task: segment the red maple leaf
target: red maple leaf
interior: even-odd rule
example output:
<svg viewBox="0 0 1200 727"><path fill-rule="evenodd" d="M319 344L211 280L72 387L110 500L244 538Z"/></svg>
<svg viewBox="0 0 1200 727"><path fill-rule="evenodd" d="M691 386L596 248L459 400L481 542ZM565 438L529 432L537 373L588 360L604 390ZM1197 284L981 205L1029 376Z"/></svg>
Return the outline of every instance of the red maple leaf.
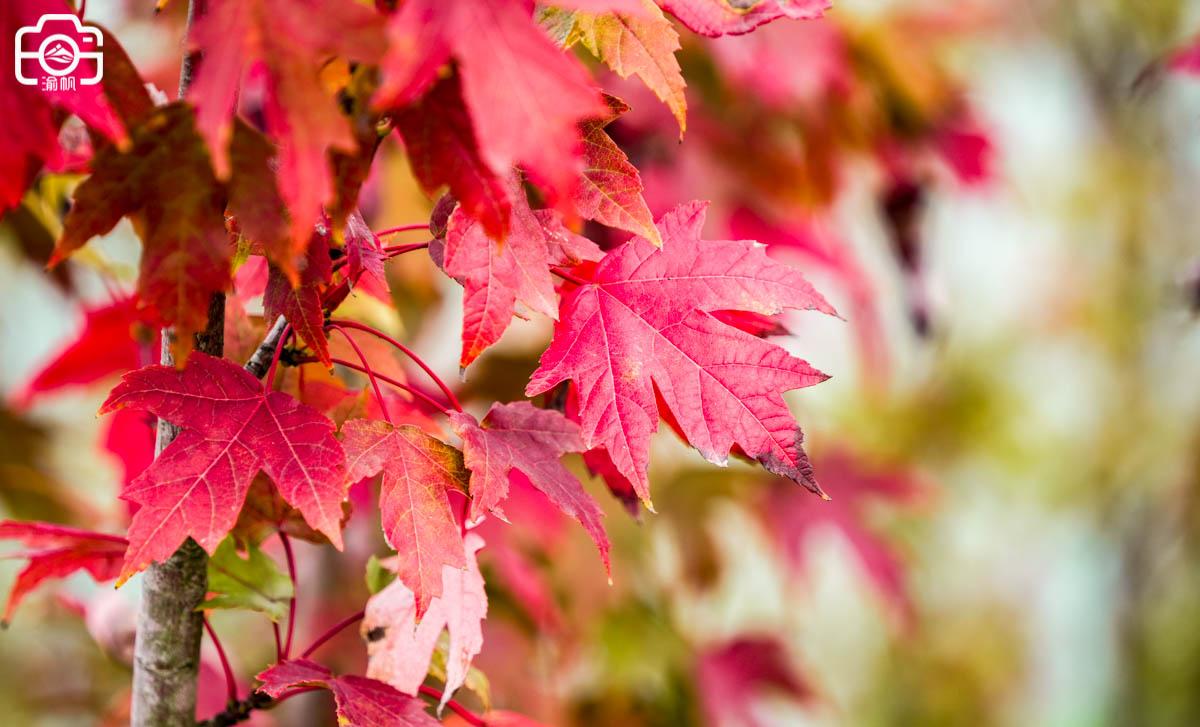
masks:
<svg viewBox="0 0 1200 727"><path fill-rule="evenodd" d="M332 279L332 264L329 251L329 229L321 223L311 234L298 282L294 287L282 269L275 266L271 267L263 300L264 311L268 320L273 320L281 314L315 353L324 365L331 366L328 340L324 329L325 317L321 295Z"/></svg>
<svg viewBox="0 0 1200 727"><path fill-rule="evenodd" d="M426 712L424 704L419 698L403 694L383 682L355 675L335 676L329 669L306 658L279 662L255 677L262 683L260 690L276 699L294 688L315 686L327 689L334 695L339 725L347 727L439 727L440 723Z"/></svg>
<svg viewBox="0 0 1200 727"><path fill-rule="evenodd" d="M25 384L14 398L18 406L27 406L40 395L78 386L86 386L138 367L159 356L159 331L145 329L134 297L123 297L101 306L85 308L83 323L77 335L63 346L56 355ZM119 412L109 423L103 436L103 447L116 458L121 472L121 481L127 484L153 460L155 422L152 416L136 412Z"/></svg>
<svg viewBox="0 0 1200 727"><path fill-rule="evenodd" d="M619 471L629 479L644 502L649 500L647 473L650 435L657 429L660 409L656 401L656 390L684 437L710 461L723 464L734 445L768 469L820 492L801 444L803 435L780 394L821 382L826 376L777 346L718 321L709 311L737 309L772 315L786 309L809 309L835 315L832 308L800 273L767 257L762 246L746 241L701 241L705 204L693 202L664 215L657 224L665 244L660 250L644 238L635 238L609 253L591 272L589 281L565 296L553 339L526 389L527 396L542 393L571 378L579 388L579 415L585 446L604 446Z"/></svg>
<svg viewBox="0 0 1200 727"><path fill-rule="evenodd" d="M106 377L133 369L145 363L145 354L152 348L156 357L158 346L150 344L157 335L146 331L146 341L139 341L134 329L144 320L137 310L136 300L130 295L103 305L84 308L82 325L77 335L63 346L22 388L15 398L22 405L28 404L39 394L94 383Z"/></svg>
<svg viewBox="0 0 1200 727"><path fill-rule="evenodd" d="M532 310L552 318L557 316L557 302L550 266L578 263L585 260L597 260L603 255L594 243L567 230L553 211L531 209L518 182L511 177L507 185L512 202L510 232L503 242L488 236L482 224L471 218L461 205L450 215L443 257L443 266L448 274L464 285L463 345L459 366L466 367L487 348L498 341L511 322L518 300Z"/></svg>
<svg viewBox="0 0 1200 727"><path fill-rule="evenodd" d="M383 301L390 303L389 288L384 268L385 256L381 242L368 225L357 208L349 214L346 220L344 230L345 246L344 251L347 258L348 277L352 285Z"/></svg>
<svg viewBox="0 0 1200 727"><path fill-rule="evenodd" d="M165 560L189 535L211 553L234 526L254 476L261 470L267 472L286 501L299 510L310 525L325 534L337 548L341 548L340 526L346 490L343 448L334 436L333 422L284 393L265 391L255 377L234 363L195 352L183 370L156 364L126 374L101 407L101 414L128 407L144 410L184 428L181 433L121 496L141 505L129 528L130 546L121 575L125 579L152 561Z"/></svg>
<svg viewBox="0 0 1200 727"><path fill-rule="evenodd" d="M308 248L293 244L287 207L278 188L275 164L276 147L261 133L239 120L234 123L229 149L230 176L227 187L228 197L228 212L233 218L231 226L256 249L282 270L293 284L298 283L297 260Z"/></svg>
<svg viewBox="0 0 1200 727"><path fill-rule="evenodd" d="M711 37L742 34L747 33L764 24L780 18L801 19L819 19L831 5L831 0L754 0L735 2L731 0L658 0L659 4L694 32Z"/></svg>
<svg viewBox="0 0 1200 727"><path fill-rule="evenodd" d="M290 229L294 250L302 251L324 203L333 201L334 189L327 153L332 148L353 151L358 147L355 137L333 94L321 83L320 68L331 55L368 63L379 60L386 48L382 17L372 9L353 2L313 0L291 3L284 9L269 0L212 0L190 34L190 41L205 54L187 98L197 106L197 126L207 142L219 174L224 178L229 170L228 151L239 85L248 68L265 67L266 91L263 110L266 131L279 146L279 190L291 214Z"/></svg>
<svg viewBox="0 0 1200 727"><path fill-rule="evenodd" d="M447 185L469 215L480 223L487 234L502 240L508 229L511 204L504 180L507 170L497 173L482 159L474 128L462 97L461 83L457 73L452 73L439 81L416 102L406 106L394 115L396 126L403 138L415 178L430 195L443 185Z"/></svg>
<svg viewBox="0 0 1200 727"><path fill-rule="evenodd" d="M108 581L117 577L128 542L119 536L96 533L44 522L17 522L8 520L0 522L0 540L18 540L29 548L6 557L27 559L28 563L17 576L12 588L2 621L8 624L16 608L26 595L45 580L65 577L79 570L85 570L97 581Z"/></svg>
<svg viewBox="0 0 1200 727"><path fill-rule="evenodd" d="M451 489L465 491L467 478L460 452L411 425L394 426L382 421L355 419L346 422L342 428L349 480L353 482L382 473L380 507L385 539L398 553L395 567L398 577L415 594L417 617L423 616L432 598L442 594L443 566L461 569L466 566L459 526L450 506L449 493Z"/></svg>
<svg viewBox="0 0 1200 727"><path fill-rule="evenodd" d="M504 177L515 164L523 165L545 188L561 199L567 199L581 169L579 121L604 115L605 106L597 89L590 84L587 72L579 62L556 47L531 18L531 4L521 0L460 0L450 3L439 0L407 0L389 22L390 49L382 64L384 80L376 102L382 106L403 106L415 100L435 82L439 70L451 57L457 62L465 104L471 117L480 156L494 174Z"/></svg>
<svg viewBox="0 0 1200 727"><path fill-rule="evenodd" d="M606 566L609 570L609 542L601 520L603 513L578 480L560 462L561 455L567 452L581 452L585 449L577 425L556 411L539 409L526 401L507 404L494 404L480 424L469 414L458 412L450 413L451 425L463 441L464 461L470 472L471 519L497 507L507 497L510 477L524 479L548 498L561 510L578 521L597 545Z"/></svg>

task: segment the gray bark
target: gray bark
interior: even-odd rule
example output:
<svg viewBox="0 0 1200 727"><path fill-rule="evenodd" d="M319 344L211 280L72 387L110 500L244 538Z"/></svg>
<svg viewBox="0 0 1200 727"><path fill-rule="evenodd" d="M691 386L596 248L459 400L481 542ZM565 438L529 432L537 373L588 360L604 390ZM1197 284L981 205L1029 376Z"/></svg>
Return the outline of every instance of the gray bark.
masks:
<svg viewBox="0 0 1200 727"><path fill-rule="evenodd" d="M135 644L131 724L135 727L190 727L196 723L196 686L200 661L199 654L203 629L202 614L196 610L205 597L207 589L207 553L190 537L166 562L152 565L144 573ZM223 355L224 294L215 294L210 303L207 329L196 337L196 350L216 356ZM161 419L158 425L156 456L162 452L179 433L179 428ZM171 347L173 332L164 328L161 361L165 365L174 365Z"/></svg>

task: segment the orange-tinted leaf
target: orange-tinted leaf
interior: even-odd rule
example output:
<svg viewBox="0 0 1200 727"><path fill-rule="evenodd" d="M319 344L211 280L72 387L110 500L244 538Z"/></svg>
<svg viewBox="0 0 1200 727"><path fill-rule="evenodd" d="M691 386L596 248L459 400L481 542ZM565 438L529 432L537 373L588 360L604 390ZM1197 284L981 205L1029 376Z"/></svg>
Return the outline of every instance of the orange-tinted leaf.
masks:
<svg viewBox="0 0 1200 727"><path fill-rule="evenodd" d="M667 105L678 122L681 135L686 129L686 116L687 106L684 91L686 84L674 53L680 49L679 37L672 24L651 0L643 0L643 11L639 14L615 12L596 15L585 13L576 14L573 35L592 53L622 78L637 75L655 95Z"/></svg>
<svg viewBox="0 0 1200 727"><path fill-rule="evenodd" d="M176 325L180 342L187 348L193 332L204 329L211 295L229 287L232 251L224 223L224 191L214 176L205 146L197 134L190 109L184 104L173 104L156 110L133 132L131 149L124 152L110 146L99 150L93 163L94 173L76 189L52 263L62 259L94 237L109 232L124 215L133 216L143 244L138 285L139 301L159 323Z"/></svg>
<svg viewBox="0 0 1200 727"><path fill-rule="evenodd" d="M385 49L382 17L365 5L337 0L305 0L288 4L285 8L267 0L209 0L206 13L196 24L189 37L204 56L187 98L197 106L198 127L208 144L222 178L229 170L228 153L238 89L246 70L259 63L266 67L266 96L263 109L267 134L279 145L279 188L291 214L290 233L294 250L302 249L325 204L335 197L327 152L332 148L352 151L358 146L347 119L341 114L334 96L321 84L320 69L331 55L368 63L377 61Z"/></svg>
<svg viewBox="0 0 1200 727"><path fill-rule="evenodd" d="M275 171L272 164L276 151L273 145L260 133L238 120L234 125L229 151L232 169L228 186L228 207L242 235L265 254L294 284L298 281L297 260L306 250L305 245L293 246L286 205L278 190Z"/></svg>
<svg viewBox="0 0 1200 727"><path fill-rule="evenodd" d="M604 129L606 121L590 121L583 124L585 165L582 181L576 191L574 202L579 215L612 227L629 231L642 236L659 246L663 243L651 213L642 195L643 185L639 172L629 161L625 153L617 146Z"/></svg>
<svg viewBox="0 0 1200 727"><path fill-rule="evenodd" d="M350 482L382 473L380 504L384 532L388 543L397 551L396 570L399 579L415 594L417 618L423 616L431 600L442 593L443 566L462 569L466 565L459 526L450 507L449 493L450 489L465 490L467 477L459 451L410 425L395 427L385 422L356 419L345 422L342 429Z"/></svg>
<svg viewBox="0 0 1200 727"><path fill-rule="evenodd" d="M325 535L309 526L299 511L288 504L282 497L275 486L265 474L259 473L252 482L237 521L231 532L240 543L258 544L277 532L282 532L291 537L318 544L326 544L330 541ZM342 504L342 526L346 523L351 513L351 503L345 500Z"/></svg>

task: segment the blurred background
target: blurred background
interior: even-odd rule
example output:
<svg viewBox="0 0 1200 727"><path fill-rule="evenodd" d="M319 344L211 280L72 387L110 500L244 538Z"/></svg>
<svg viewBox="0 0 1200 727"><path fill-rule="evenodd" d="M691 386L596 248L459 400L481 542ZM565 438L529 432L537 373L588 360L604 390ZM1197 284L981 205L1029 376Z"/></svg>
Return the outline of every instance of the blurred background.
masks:
<svg viewBox="0 0 1200 727"><path fill-rule="evenodd" d="M1172 55L1200 33L1200 3L1173 0L839 1L824 22L777 21L747 36L707 40L682 32L690 116L683 141L667 109L641 87L595 71L602 85L634 108L610 129L642 173L655 214L694 198L713 200L705 233L712 239L755 239L803 269L846 319L793 314L783 344L833 377L827 383L789 395L830 503L742 463L714 469L663 427L654 443L651 478L657 514L627 508L598 478L585 481L604 508L614 545L611 587L584 532L536 498L518 494L506 510L516 526L485 522L482 563L491 601L485 643L466 703L518 710L553 725L1200 725L1200 78L1170 68ZM0 514L122 533L129 514L116 493L148 455L148 422L93 415L119 371L157 358L152 339L121 306L136 270L138 243L128 222L53 274L43 272L75 174L48 174L0 226ZM27 598L0 637L0 713L13 725L121 724L125 718L137 578L119 590L76 577ZM368 295L350 299L352 313L402 337L448 379L456 376L462 292L425 257L407 254L387 269L397 313ZM386 552L370 498L358 493L344 554L301 542L300 643L363 605L367 559ZM176 88L184 6L174 1L157 17L145 2L93 2L87 15L114 30L147 78L170 93ZM471 409L518 398L549 337L549 323L536 317L514 328L461 379ZM385 143L361 204L374 229L426 220L431 204L411 179L400 143ZM214 614L243 685L273 658L269 623L256 614ZM333 725L313 694L255 718L258 724ZM351 629L323 652L342 671L363 670L365 648ZM207 650L200 717L221 709L223 684ZM244 316L231 313L232 341L253 340L262 304L247 299ZM0 588L7 590L21 562L0 563ZM610 230L587 230L606 247L621 242Z"/></svg>

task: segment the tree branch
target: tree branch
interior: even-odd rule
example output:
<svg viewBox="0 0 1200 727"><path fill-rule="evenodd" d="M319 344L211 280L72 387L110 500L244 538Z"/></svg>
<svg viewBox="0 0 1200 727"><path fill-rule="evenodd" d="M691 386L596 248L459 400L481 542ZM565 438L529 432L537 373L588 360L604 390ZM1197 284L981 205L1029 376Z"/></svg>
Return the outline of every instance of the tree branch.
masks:
<svg viewBox="0 0 1200 727"><path fill-rule="evenodd" d="M272 326L265 338L245 365L245 369L257 378L262 379L269 367L280 339L287 328L287 322L283 316L279 316Z"/></svg>
<svg viewBox="0 0 1200 727"><path fill-rule="evenodd" d="M264 693L257 691L252 691L246 699L230 703L223 711L206 720L195 723L195 727L229 727L248 720L254 710L266 709L275 705L276 701Z"/></svg>
<svg viewBox="0 0 1200 727"><path fill-rule="evenodd" d="M135 644L131 722L136 727L180 727L194 724L199 657L204 615L195 609L204 601L207 590L207 553L190 537L167 561L150 566L145 572L137 622ZM196 336L196 350L219 357L223 351L225 295L219 292L211 298L206 329ZM156 457L177 437L180 428L164 420L159 420ZM163 329L161 363L175 365L171 348L176 336L171 329Z"/></svg>
<svg viewBox="0 0 1200 727"><path fill-rule="evenodd" d="M207 553L190 537L166 562L151 565L145 572L136 629L131 713L132 727L181 727L195 723L196 692L204 614L197 610L207 591ZM196 350L215 356L223 355L225 299L224 293L216 293L211 297L206 329L196 336ZM179 98L185 97L200 59L198 52L185 52L180 71ZM156 458L179 435L179 428L164 420L159 420L156 447ZM165 365L175 365L171 347L175 339L172 329L163 329L160 362ZM188 10L188 37L197 19L205 12L205 0L190 0Z"/></svg>

